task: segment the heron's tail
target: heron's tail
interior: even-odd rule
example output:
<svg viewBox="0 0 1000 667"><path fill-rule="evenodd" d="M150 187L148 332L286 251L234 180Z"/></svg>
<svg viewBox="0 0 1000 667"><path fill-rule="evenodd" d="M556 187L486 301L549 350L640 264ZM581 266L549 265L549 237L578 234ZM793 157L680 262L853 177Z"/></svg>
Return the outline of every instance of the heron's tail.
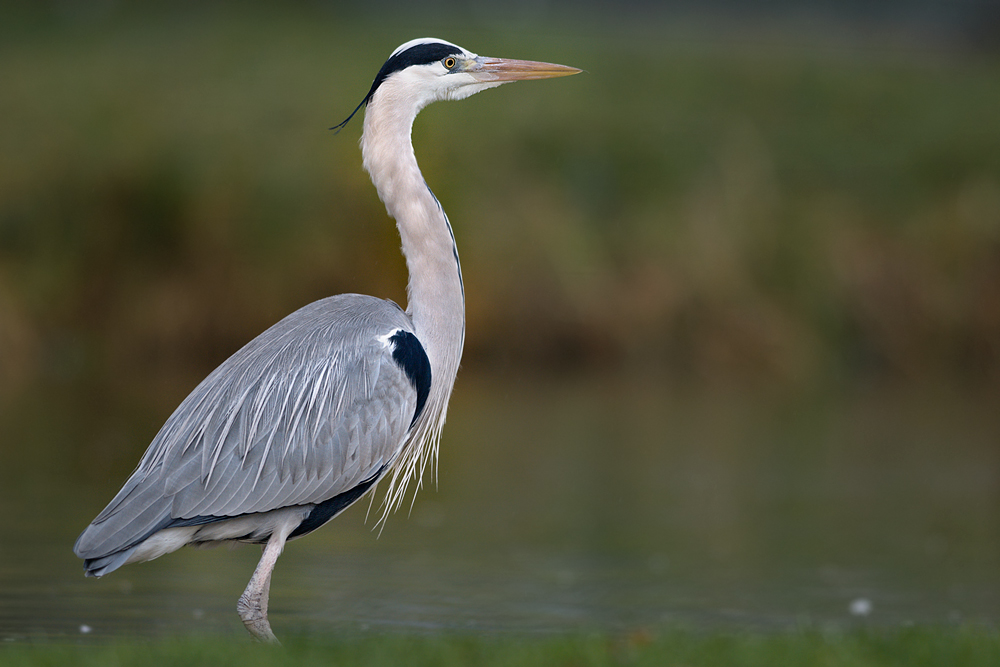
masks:
<svg viewBox="0 0 1000 667"><path fill-rule="evenodd" d="M86 558L84 562L84 570L85 576L92 577L100 577L113 571L125 564L135 548L134 547L99 558Z"/></svg>

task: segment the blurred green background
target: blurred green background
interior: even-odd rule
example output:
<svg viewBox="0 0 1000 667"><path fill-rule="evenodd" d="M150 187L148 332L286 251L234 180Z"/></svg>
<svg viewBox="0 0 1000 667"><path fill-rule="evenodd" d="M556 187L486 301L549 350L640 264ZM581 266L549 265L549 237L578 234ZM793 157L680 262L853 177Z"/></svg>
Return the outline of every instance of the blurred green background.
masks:
<svg viewBox="0 0 1000 667"><path fill-rule="evenodd" d="M961 32L961 23L876 26L843 20L785 22L721 13L717 18L630 5L414 7L380 3L360 8L305 2L282 5L61 3L6 8L0 31L0 383L6 393L37 379L142 377L189 367L196 376L291 310L325 295L351 290L405 301L405 274L394 229L360 166L358 121L338 134L326 130L353 110L387 52L413 35L438 35L485 54L565 62L588 70L583 76L551 84L524 84L424 112L413 135L423 172L452 219L466 271L469 319L465 370L602 368L667 374L678 381L811 383L879 379L996 387L1000 379L1000 69L983 20L978 33ZM908 4L896 4L903 25Z"/></svg>
<svg viewBox="0 0 1000 667"><path fill-rule="evenodd" d="M119 486L169 412L208 371L265 328L308 301L349 290L405 301L405 272L396 231L361 167L359 118L337 134L328 130L357 106L388 53L409 38L434 35L487 55L558 62L586 69L580 77L514 85L423 111L413 131L418 161L455 227L469 307L466 350L443 442L439 492L421 492L411 522L396 518L377 542L363 521L367 503L287 551L277 569L271 610L277 629L499 627L523 631L677 623L788 627L813 619L852 623L849 602L869 599L885 624L1000 619L1000 416L1000 12L983 2L795 3L488 3L404 5L381 0L367 3L41 3L0 5L0 503L5 539L0 544L0 634L6 639L76 635L81 623L105 635L217 629L243 634L232 608L254 565L256 550L179 553L96 582L83 579L69 545Z"/></svg>

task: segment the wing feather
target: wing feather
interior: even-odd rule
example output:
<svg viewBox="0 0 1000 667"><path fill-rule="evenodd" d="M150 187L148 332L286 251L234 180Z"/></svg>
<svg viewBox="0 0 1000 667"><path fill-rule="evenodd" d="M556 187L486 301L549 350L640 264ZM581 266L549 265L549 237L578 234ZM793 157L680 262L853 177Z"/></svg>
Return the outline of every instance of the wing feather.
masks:
<svg viewBox="0 0 1000 667"><path fill-rule="evenodd" d="M120 492L79 538L75 552L86 558L99 558L136 544L165 522L210 517L226 517L323 502L366 481L396 457L405 442L417 399L414 387L394 361L385 340L388 333L398 329L414 331L408 316L393 303L359 295L343 295L325 299L300 309L260 335L210 374L181 404L165 424Z"/></svg>

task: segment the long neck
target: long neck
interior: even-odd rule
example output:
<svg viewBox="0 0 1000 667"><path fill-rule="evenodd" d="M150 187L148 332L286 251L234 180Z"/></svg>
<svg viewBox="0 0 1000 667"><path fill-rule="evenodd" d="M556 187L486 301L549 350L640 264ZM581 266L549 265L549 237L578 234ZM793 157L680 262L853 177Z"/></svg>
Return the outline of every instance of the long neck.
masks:
<svg viewBox="0 0 1000 667"><path fill-rule="evenodd" d="M465 307L460 265L451 226L444 212L423 178L414 156L411 139L412 124L420 106L402 104L393 87L384 84L367 107L361 144L365 167L389 213L396 220L409 273L407 310L431 363L432 373L432 393L443 411L446 407L458 368L464 343Z"/></svg>

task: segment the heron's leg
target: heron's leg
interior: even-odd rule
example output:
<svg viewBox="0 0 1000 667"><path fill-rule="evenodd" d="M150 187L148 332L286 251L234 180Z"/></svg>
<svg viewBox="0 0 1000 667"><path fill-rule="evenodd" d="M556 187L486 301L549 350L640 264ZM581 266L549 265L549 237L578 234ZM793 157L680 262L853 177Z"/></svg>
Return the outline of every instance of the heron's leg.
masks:
<svg viewBox="0 0 1000 667"><path fill-rule="evenodd" d="M237 610L247 629L254 638L262 643L275 644L279 643L272 631L267 617L269 590L272 572L278 558L282 551L287 535L284 531L275 531L264 546L262 556L245 590L237 602Z"/></svg>

